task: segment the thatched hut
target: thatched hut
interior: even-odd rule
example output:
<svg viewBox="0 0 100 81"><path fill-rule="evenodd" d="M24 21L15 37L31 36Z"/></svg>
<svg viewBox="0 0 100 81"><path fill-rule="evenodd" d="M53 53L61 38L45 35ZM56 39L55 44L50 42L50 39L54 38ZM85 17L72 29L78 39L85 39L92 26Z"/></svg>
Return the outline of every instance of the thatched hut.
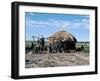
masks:
<svg viewBox="0 0 100 81"><path fill-rule="evenodd" d="M71 50L75 50L75 45L77 41L75 37L71 34L65 31L60 31L55 33L51 36L50 36L48 41L49 45L54 46L56 45L57 48L60 48L57 46L61 45L61 42L63 47L62 47L64 50L64 51L68 50L66 51ZM59 47L61 48L61 46ZM59 41L60 41L60 42L59 43Z"/></svg>

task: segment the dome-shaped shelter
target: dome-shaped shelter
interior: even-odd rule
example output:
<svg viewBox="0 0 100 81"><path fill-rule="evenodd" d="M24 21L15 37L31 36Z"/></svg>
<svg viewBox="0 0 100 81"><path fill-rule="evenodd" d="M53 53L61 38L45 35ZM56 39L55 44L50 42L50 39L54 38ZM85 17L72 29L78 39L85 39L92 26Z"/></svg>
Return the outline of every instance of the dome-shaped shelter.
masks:
<svg viewBox="0 0 100 81"><path fill-rule="evenodd" d="M75 37L71 34L65 31L60 31L53 34L53 35L49 37L49 43L51 43L51 44L56 41L61 40L66 40L71 42L75 42L76 44L77 41Z"/></svg>
<svg viewBox="0 0 100 81"><path fill-rule="evenodd" d="M75 50L75 45L77 41L77 39L71 34L65 31L59 31L53 34L53 35L49 37L48 41L49 45L55 46L54 45L56 44L57 46L57 43L58 43L58 46L57 47L62 43L62 45L65 51L66 50ZM58 42L61 41L59 42L61 43L59 43ZM60 48L61 48L61 47L60 46Z"/></svg>

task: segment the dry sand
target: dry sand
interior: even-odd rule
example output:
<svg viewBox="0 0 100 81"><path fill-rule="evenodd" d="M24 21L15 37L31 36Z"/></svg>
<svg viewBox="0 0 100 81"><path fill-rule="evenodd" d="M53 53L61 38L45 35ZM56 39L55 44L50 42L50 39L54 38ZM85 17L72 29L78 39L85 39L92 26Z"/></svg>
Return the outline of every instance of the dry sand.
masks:
<svg viewBox="0 0 100 81"><path fill-rule="evenodd" d="M27 61L25 65L26 68L30 68L43 67L51 67L66 66L70 66L85 65L89 65L89 53L78 52L76 53L57 53L43 54L27 54L26 53L25 58Z"/></svg>

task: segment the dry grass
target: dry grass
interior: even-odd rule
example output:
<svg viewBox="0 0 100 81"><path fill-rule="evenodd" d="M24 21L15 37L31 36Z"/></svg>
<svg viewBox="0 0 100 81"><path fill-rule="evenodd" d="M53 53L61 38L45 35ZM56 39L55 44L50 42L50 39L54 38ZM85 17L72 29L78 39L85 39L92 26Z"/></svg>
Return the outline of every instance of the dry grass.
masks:
<svg viewBox="0 0 100 81"><path fill-rule="evenodd" d="M44 67L51 67L66 66L71 66L84 65L88 65L89 63L89 54L88 53L78 52L76 53L59 53L45 54L27 54L25 55L26 61L27 59L26 66L24 67L29 68Z"/></svg>

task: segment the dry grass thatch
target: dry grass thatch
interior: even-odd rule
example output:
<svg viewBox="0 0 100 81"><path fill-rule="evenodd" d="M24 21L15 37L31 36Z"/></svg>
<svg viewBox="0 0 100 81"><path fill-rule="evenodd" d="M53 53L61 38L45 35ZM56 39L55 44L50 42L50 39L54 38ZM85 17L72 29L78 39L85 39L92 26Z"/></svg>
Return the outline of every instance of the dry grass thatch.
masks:
<svg viewBox="0 0 100 81"><path fill-rule="evenodd" d="M65 31L60 31L53 34L53 35L49 37L49 43L53 44L51 43L58 41L59 39L64 40L71 41L76 43L77 40L76 39L73 35Z"/></svg>

